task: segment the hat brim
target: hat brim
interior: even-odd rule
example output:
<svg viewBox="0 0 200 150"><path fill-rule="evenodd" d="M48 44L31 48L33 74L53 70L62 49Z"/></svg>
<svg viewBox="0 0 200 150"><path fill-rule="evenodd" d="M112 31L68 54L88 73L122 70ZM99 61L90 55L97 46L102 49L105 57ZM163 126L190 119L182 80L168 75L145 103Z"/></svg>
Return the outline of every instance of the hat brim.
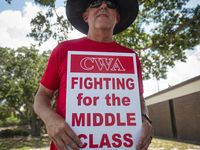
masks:
<svg viewBox="0 0 200 150"><path fill-rule="evenodd" d="M66 6L66 11L67 17L70 23L79 31L85 34L89 33L88 32L88 23L86 23L83 19L83 14L86 10L88 2L88 0L68 0ZM116 26L115 26L113 34L117 34L121 32L127 28L133 23L136 18L137 17L139 8L137 0L118 0L119 8L118 6L118 11L120 15L120 20Z"/></svg>

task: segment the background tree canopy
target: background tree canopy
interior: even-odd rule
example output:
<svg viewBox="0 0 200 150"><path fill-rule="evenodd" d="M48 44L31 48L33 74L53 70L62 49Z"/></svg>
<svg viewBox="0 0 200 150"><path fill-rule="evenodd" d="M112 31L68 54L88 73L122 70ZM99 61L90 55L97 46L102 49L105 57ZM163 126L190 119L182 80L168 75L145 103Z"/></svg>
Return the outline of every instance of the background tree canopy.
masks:
<svg viewBox="0 0 200 150"><path fill-rule="evenodd" d="M187 58L185 54L186 50L193 50L196 45L200 44L200 5L198 5L194 8L186 8L185 5L190 1L188 0L138 0L140 6L140 10L139 15L134 23L126 30L114 36L114 40L118 43L122 45L130 48L137 52L140 58L143 71L143 79L149 79L153 77L159 80L161 78L167 78L166 74L169 67L174 67L176 61L180 61L185 62ZM67 33L73 28L66 18L66 15L58 16L54 7L55 0L34 0L41 5L49 7L48 11L44 14L43 12L38 12L38 15L31 20L32 31L27 36L34 38L38 43L40 45L51 37L59 42L68 39ZM52 22L51 19L55 14L57 18L56 22ZM152 29L148 32L144 29L148 26ZM67 1L63 1L64 4Z"/></svg>
<svg viewBox="0 0 200 150"><path fill-rule="evenodd" d="M0 116L1 119L5 119L10 116L10 112L17 112L19 117L29 124L31 128L31 136L39 136L41 127L43 125L43 121L38 117L34 111L33 106L34 99L42 77L47 64L51 51L45 52L42 54L38 54L39 50L32 47L30 49L26 47L22 47L15 50L8 48L4 48L0 47L0 77L1 75L0 82L0 109L1 107Z"/></svg>

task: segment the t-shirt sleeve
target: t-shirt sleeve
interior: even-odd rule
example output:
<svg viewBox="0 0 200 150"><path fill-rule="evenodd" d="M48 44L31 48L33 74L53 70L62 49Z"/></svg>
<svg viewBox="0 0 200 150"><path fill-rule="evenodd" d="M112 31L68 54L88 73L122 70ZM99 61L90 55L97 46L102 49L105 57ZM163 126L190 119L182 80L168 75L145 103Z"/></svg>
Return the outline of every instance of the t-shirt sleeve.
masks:
<svg viewBox="0 0 200 150"><path fill-rule="evenodd" d="M139 86L139 90L140 96L142 96L144 92L143 85L142 75L142 71L140 61L138 55L137 57L137 53L136 56L137 68L138 78Z"/></svg>
<svg viewBox="0 0 200 150"><path fill-rule="evenodd" d="M59 47L57 46L53 51L50 56L47 66L41 81L40 82L42 85L51 90L56 91L58 89L60 80L59 73Z"/></svg>

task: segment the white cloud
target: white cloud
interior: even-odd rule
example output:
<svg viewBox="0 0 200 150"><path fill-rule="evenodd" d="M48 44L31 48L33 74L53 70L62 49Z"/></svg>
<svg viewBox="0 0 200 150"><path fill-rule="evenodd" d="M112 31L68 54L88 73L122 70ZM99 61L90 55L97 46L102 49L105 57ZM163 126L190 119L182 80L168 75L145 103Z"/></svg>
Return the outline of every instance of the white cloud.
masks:
<svg viewBox="0 0 200 150"><path fill-rule="evenodd" d="M46 12L47 8L42 8L36 5L31 2L25 2L26 6L23 7L23 14L19 11L6 10L1 12L0 15L0 41L0 46L5 47L9 47L15 49L19 48L17 47L25 46L30 47L31 44L36 44L36 42L31 38L26 37L27 34L31 32L31 28L30 23L31 19L35 17L39 11ZM53 49L57 44L58 43L54 40L52 39L50 40L40 47L37 47L41 52L45 50Z"/></svg>
<svg viewBox="0 0 200 150"><path fill-rule="evenodd" d="M17 48L21 46L30 46L30 43L32 39L28 38L26 38L26 34L30 32L30 22L31 18L30 17L26 17L26 14L29 14L25 10L24 15L25 13L24 17L20 11L17 11L7 10L0 13L0 29L1 33L0 40L0 46L4 47L8 47L16 49ZM32 10L31 7L35 7L32 5L30 5L31 1L30 3L26 3L27 5L25 8ZM29 12L29 13L36 14L35 12Z"/></svg>
<svg viewBox="0 0 200 150"><path fill-rule="evenodd" d="M22 40L24 36L23 34L26 32L26 28L24 28L23 24L23 20L21 16L22 15L20 11L16 11L8 10L7 11L3 11L0 15L0 28L1 32L0 41L0 46L5 46L13 48L19 44L20 40ZM19 40L19 42L15 42Z"/></svg>
<svg viewBox="0 0 200 150"><path fill-rule="evenodd" d="M0 46L5 47L9 47L15 49L19 47L24 46L30 47L31 43L36 45L36 41L35 41L31 38L26 37L27 34L31 32L31 28L30 23L31 19L35 17L37 14L37 12L41 12L41 10L44 14L47 10L47 8L43 8L36 5L31 2L25 2L26 6L23 7L23 14L19 11L7 10L1 12L0 15L0 42ZM46 42L40 47L36 46L41 52L47 50L53 49L57 45L57 41L51 38L51 39ZM73 39L83 37L84 35L79 32L76 29L69 34L69 39ZM65 7L59 7L55 10L59 16L62 15L66 18L65 11ZM53 17L50 21L55 22L56 18L57 17Z"/></svg>
<svg viewBox="0 0 200 150"><path fill-rule="evenodd" d="M36 5L31 2L25 2L26 6L23 7L23 11L24 17L22 18L30 20L32 19L30 18L34 18L36 16L37 12L44 11L48 10L47 9L46 7L46 9L42 8L37 5ZM29 23L30 25L30 22Z"/></svg>
<svg viewBox="0 0 200 150"><path fill-rule="evenodd" d="M67 18L66 15L66 11L65 7L58 7L60 8L56 9L57 14L60 16L62 15L66 18Z"/></svg>

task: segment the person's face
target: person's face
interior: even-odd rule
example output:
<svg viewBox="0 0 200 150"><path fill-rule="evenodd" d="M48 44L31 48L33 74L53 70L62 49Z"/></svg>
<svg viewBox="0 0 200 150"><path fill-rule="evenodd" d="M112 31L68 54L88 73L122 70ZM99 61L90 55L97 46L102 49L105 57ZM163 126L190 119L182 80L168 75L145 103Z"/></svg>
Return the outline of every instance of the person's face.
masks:
<svg viewBox="0 0 200 150"><path fill-rule="evenodd" d="M119 21L120 20L120 16L116 9L110 8L108 8L104 0L101 5L102 6L100 6L96 8L92 8L88 7L87 11L83 13L83 19L87 22L89 26L89 30L94 30L94 31L98 29L109 30L113 31L113 30L115 26Z"/></svg>

